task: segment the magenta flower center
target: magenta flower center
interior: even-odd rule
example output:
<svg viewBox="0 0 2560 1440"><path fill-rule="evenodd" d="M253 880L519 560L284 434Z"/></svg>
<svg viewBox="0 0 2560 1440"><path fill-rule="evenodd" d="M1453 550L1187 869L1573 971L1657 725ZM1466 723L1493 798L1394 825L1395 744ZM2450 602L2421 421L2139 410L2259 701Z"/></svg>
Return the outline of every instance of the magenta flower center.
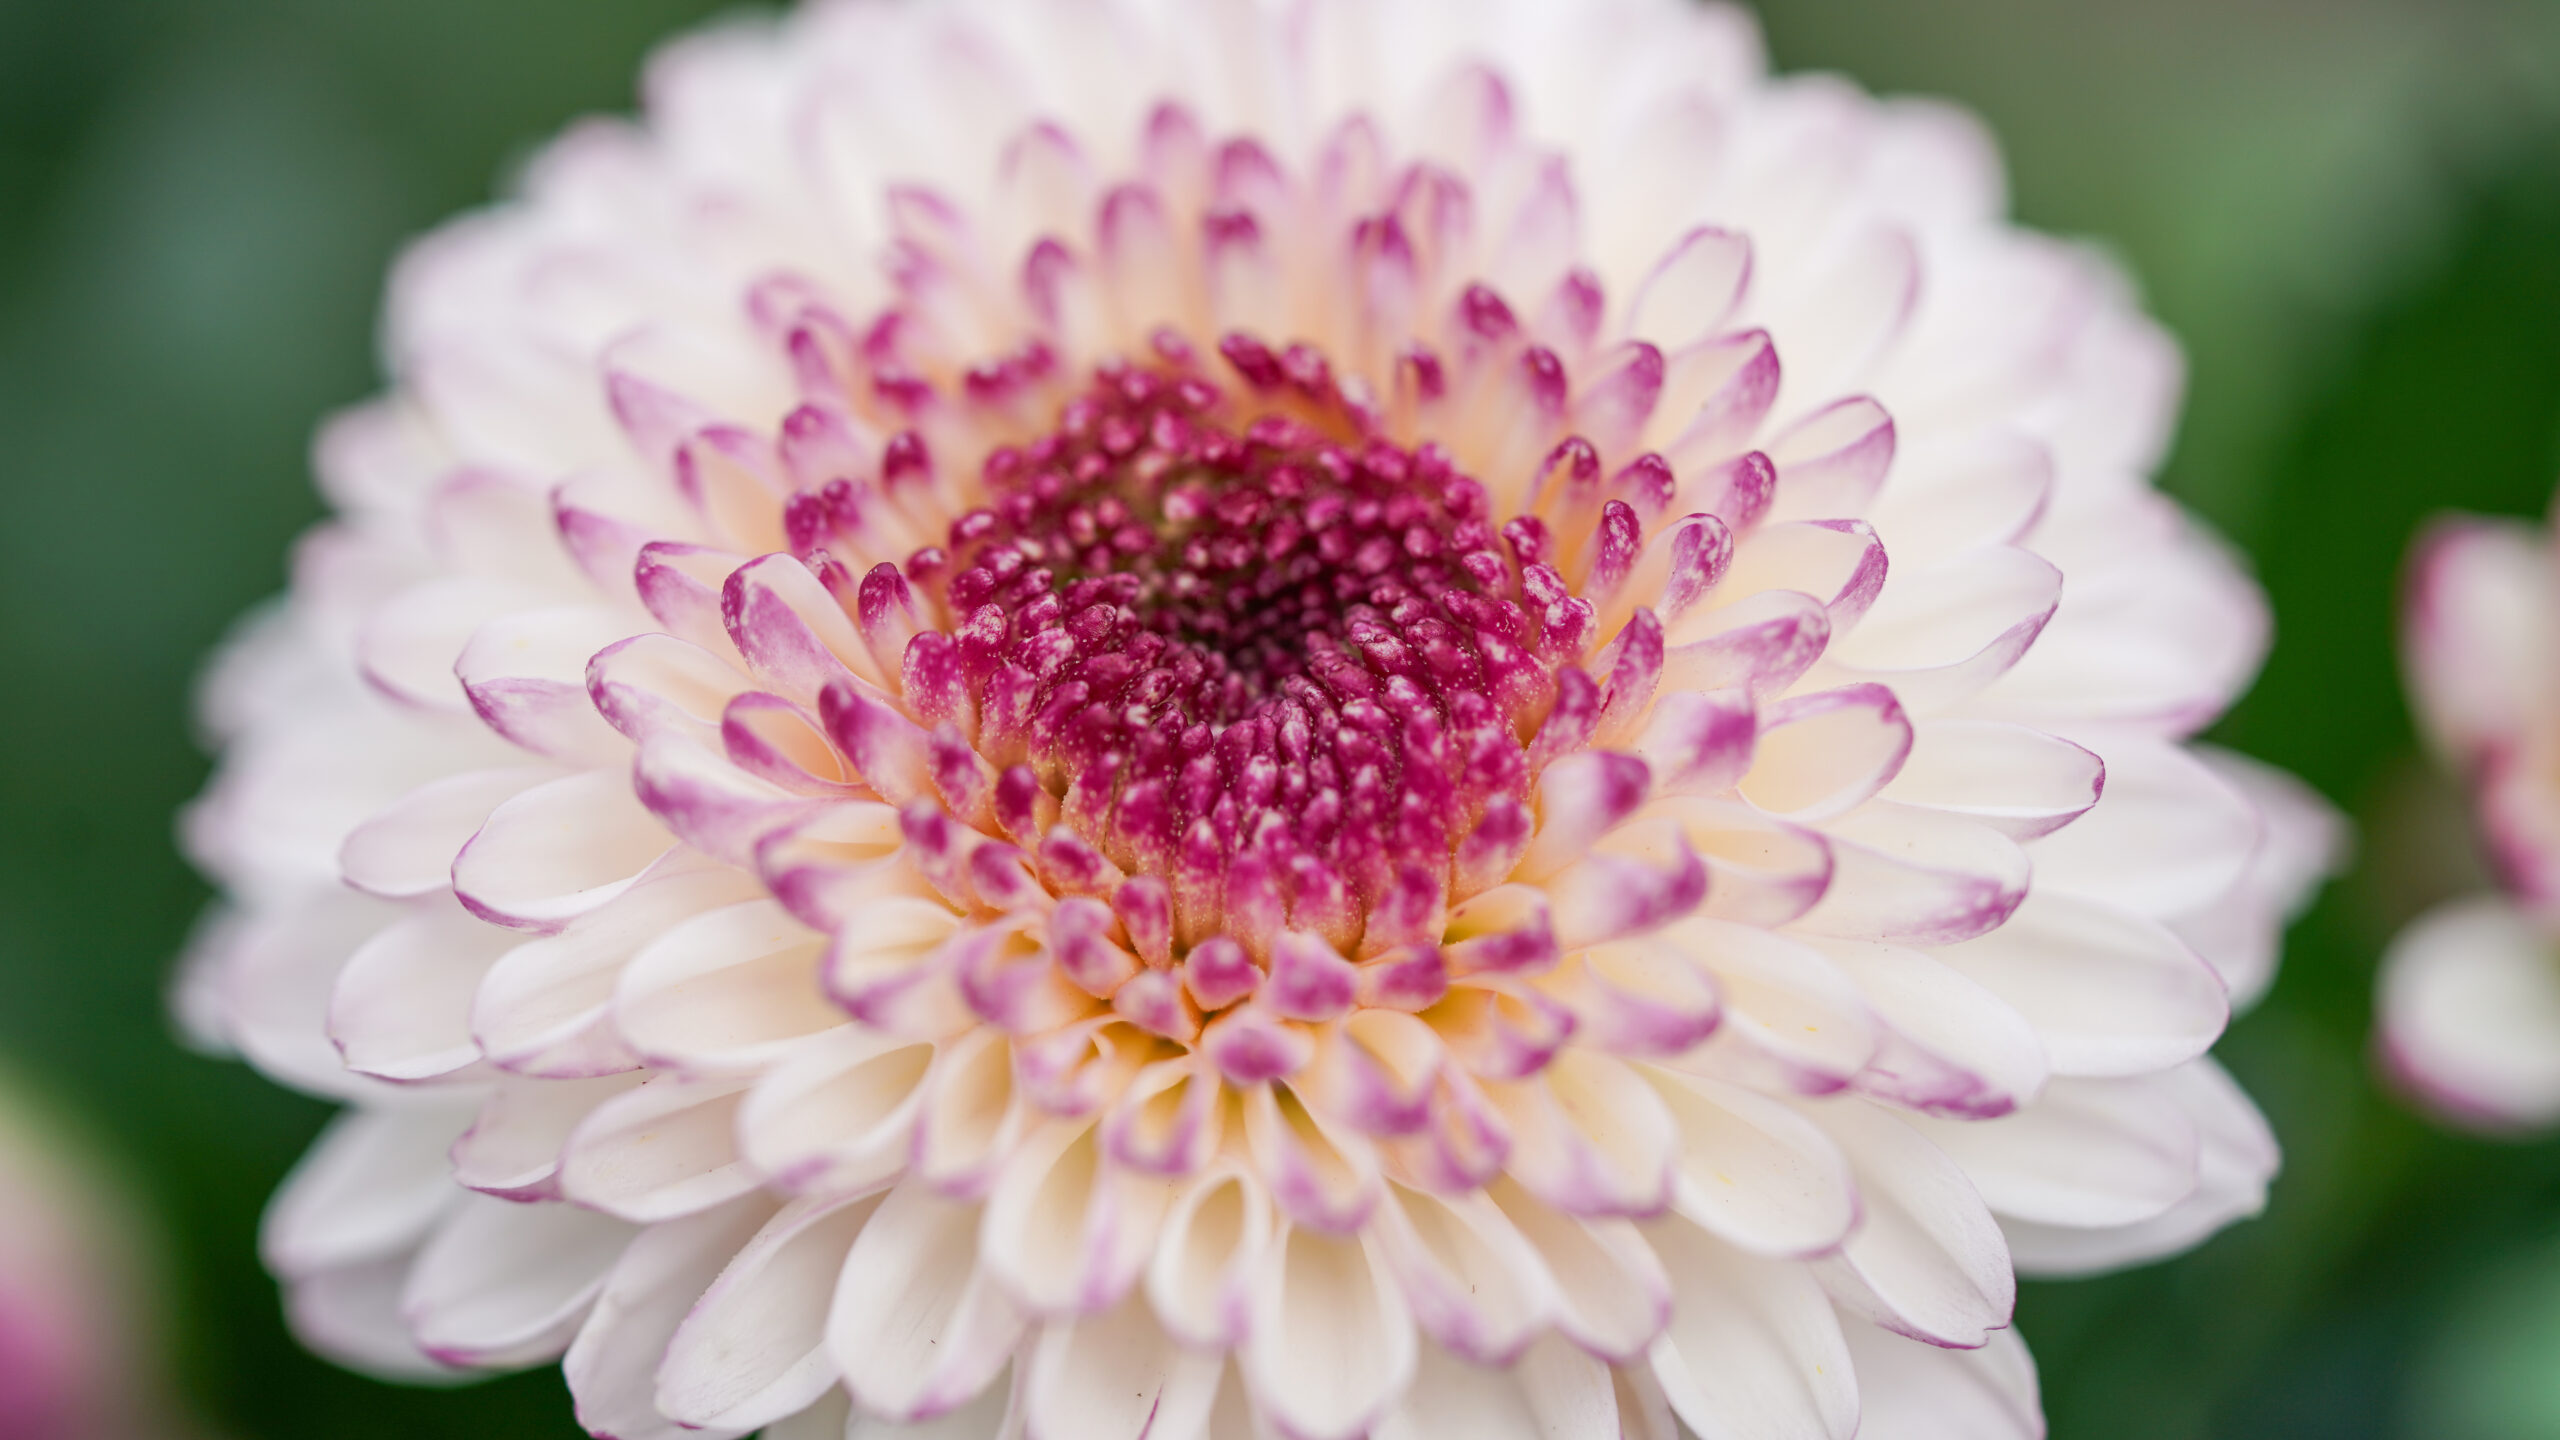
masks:
<svg viewBox="0 0 2560 1440"><path fill-rule="evenodd" d="M909 606L909 582L939 596L948 632L923 632L908 648L909 691L935 721L974 717L973 753L998 772L991 804L1003 829L1042 840L1044 872L1088 871L1141 949L1165 965L1221 935L1266 969L1282 935L1300 931L1355 959L1437 944L1449 904L1500 879L1533 831L1527 802L1552 717L1597 711L1597 688L1575 667L1593 635L1594 613L1554 567L1549 530L1534 517L1496 527L1486 490L1434 444L1396 445L1311 349L1281 353L1234 335L1219 348L1242 387L1216 385L1179 341L1160 341L1156 365L1108 364L1059 408L1053 430L987 457L984 504L952 523L949 545L879 569L859 586L864 610Z"/></svg>

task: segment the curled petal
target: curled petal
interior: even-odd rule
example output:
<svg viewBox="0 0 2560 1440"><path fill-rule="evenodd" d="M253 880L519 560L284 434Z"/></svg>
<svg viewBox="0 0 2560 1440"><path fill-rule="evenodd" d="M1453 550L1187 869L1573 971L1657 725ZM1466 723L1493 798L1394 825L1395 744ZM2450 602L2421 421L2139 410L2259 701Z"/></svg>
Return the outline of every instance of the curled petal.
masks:
<svg viewBox="0 0 2560 1440"><path fill-rule="evenodd" d="M989 1196L982 1238L985 1265L1028 1310L1044 1314L1092 1314L1111 1308L1137 1282L1172 1195L1172 1184L1163 1178L1124 1170L1108 1161L1096 1126L1057 1121L1034 1132L1009 1156Z"/></svg>
<svg viewBox="0 0 2560 1440"><path fill-rule="evenodd" d="M1941 719L1917 725L1909 758L1882 791L1888 799L1962 815L1993 827L2020 841L2038 838L2072 822L2099 802L2107 783L2104 761L2086 748L2026 727L2003 722Z"/></svg>
<svg viewBox="0 0 2560 1440"><path fill-rule="evenodd" d="M638 1085L645 1078L635 1071L551 1084L503 1080L489 1091L470 1127L453 1145L449 1156L454 1180L467 1187L508 1201L527 1202L559 1199L557 1176L564 1145L571 1132L598 1104Z"/></svg>
<svg viewBox="0 0 2560 1440"><path fill-rule="evenodd" d="M485 824L491 811L508 799L560 776L558 771L541 765L458 772L421 785L349 832L338 850L341 878L356 889L388 899L409 899L449 888L455 853Z"/></svg>
<svg viewBox="0 0 2560 1440"><path fill-rule="evenodd" d="M559 1185L564 1196L579 1204L641 1224L651 1224L709 1209L757 1189L758 1175L738 1156L735 1126L745 1087L737 1081L697 1082L660 1074L596 1107L570 1136L562 1150Z"/></svg>
<svg viewBox="0 0 2560 1440"><path fill-rule="evenodd" d="M1642 1355L1672 1314L1671 1282L1656 1254L1632 1221L1575 1217L1552 1209L1506 1178L1485 1191L1538 1254L1555 1286L1557 1327L1567 1338L1611 1363L1628 1363Z"/></svg>
<svg viewBox="0 0 2560 1440"><path fill-rule="evenodd" d="M1932 1115L1977 1119L2006 1114L2035 1097L2049 1074L2048 1050L2033 1025L1991 991L1924 952L1897 947L1834 940L1821 947L1854 982L1882 1026L1879 1050L1855 1082L1862 1091Z"/></svg>
<svg viewBox="0 0 2560 1440"><path fill-rule="evenodd" d="M986 1388L1011 1358L1024 1331L1024 1317L980 1259L980 1207L944 1199L919 1182L909 1181L887 1193L838 1268L829 1267L820 1278L833 1294L823 1317L825 1353L860 1406L871 1414L904 1422L927 1419L959 1409Z"/></svg>
<svg viewBox="0 0 2560 1440"><path fill-rule="evenodd" d="M494 1065L520 1074L563 1079L614 1072L639 1062L609 1023L610 1003L623 968L638 951L664 931L701 913L755 898L753 877L729 869L705 868L652 877L556 934L525 942L506 952L483 978L474 997L470 1021L474 1040Z"/></svg>
<svg viewBox="0 0 2560 1440"><path fill-rule="evenodd" d="M1675 1306L1668 1326L1650 1351L1651 1368L1675 1411L1691 1430L1703 1436L1785 1437L1789 1440L1848 1440L1858 1424L1858 1387L1835 1313L1814 1278L1801 1266L1746 1256L1680 1219L1651 1226L1647 1236L1670 1279Z"/></svg>
<svg viewBox="0 0 2560 1440"><path fill-rule="evenodd" d="M1889 684L1919 714L1939 713L1953 708L2008 674L2037 643L2057 613L2063 586L2062 572L2046 559L2020 548L1996 547L1928 571L1897 575L1853 631L1843 634L1823 657L1823 676L1841 681L1868 680ZM2040 655L2057 648L2049 643L2034 651Z"/></svg>
<svg viewBox="0 0 2560 1440"><path fill-rule="evenodd" d="M499 805L452 862L455 893L475 914L496 924L550 931L607 903L633 885L672 848L672 838L645 809L626 777L608 768L574 775L525 791Z"/></svg>
<svg viewBox="0 0 2560 1440"><path fill-rule="evenodd" d="M1843 1100L1815 1108L1816 1115L1854 1161L1863 1207L1862 1222L1838 1254L1817 1264L1816 1274L1839 1305L1897 1333L1944 1347L1979 1348L2008 1323L2017 1296L2008 1247L1997 1222L1961 1166L1881 1108Z"/></svg>
<svg viewBox="0 0 2560 1440"><path fill-rule="evenodd" d="M1935 951L1937 961L1993 993L2035 1029L2057 1075L2135 1075L2166 1068L2201 1055L2221 1033L2232 1007L2220 981L2209 966L2168 928L2117 906L2070 896L2040 886L2001 927L1974 940Z"/></svg>
<svg viewBox="0 0 2560 1440"><path fill-rule="evenodd" d="M710 650L670 635L648 634L627 638L594 653L585 671L587 693L598 714L628 738L639 742L665 730L682 731L706 742L716 733L727 705L751 683L735 664Z"/></svg>
<svg viewBox="0 0 2560 1440"><path fill-rule="evenodd" d="M1878 684L1793 696L1769 708L1761 723L1751 766L1739 783L1740 794L1760 809L1801 823L1832 819L1864 803L1896 778L1913 748L1914 726L1892 691Z"/></svg>
<svg viewBox="0 0 2560 1440"><path fill-rule="evenodd" d="M1030 1347L1022 1405L1032 1433L1058 1440L1106 1440L1146 1434L1189 1435L1200 1433L1216 1400L1224 1357L1184 1348L1160 1325L1142 1298L1132 1296L1106 1312L1046 1324Z"/></svg>
<svg viewBox="0 0 2560 1440"><path fill-rule="evenodd" d="M1626 1436L1649 1440L1641 1429L1622 1427L1610 1368L1552 1334L1538 1341L1520 1360L1492 1372L1464 1362L1466 1352L1424 1346L1413 1382L1398 1405L1371 1431L1373 1440L1428 1440L1448 1434L1491 1440L1544 1440L1548 1437Z"/></svg>
<svg viewBox="0 0 2560 1440"><path fill-rule="evenodd" d="M1316 1114L1292 1091L1281 1085L1259 1085L1242 1093L1245 1148L1282 1211L1298 1226L1335 1234L1356 1234L1378 1202L1384 1184L1375 1145Z"/></svg>
<svg viewBox="0 0 2560 1440"><path fill-rule="evenodd" d="M1249 1173L1224 1165L1197 1177L1170 1206L1147 1266L1146 1293L1166 1330L1187 1344L1204 1349L1230 1348L1241 1343L1251 1329L1254 1288L1277 1223L1266 1189Z"/></svg>
<svg viewBox="0 0 2560 1440"><path fill-rule="evenodd" d="M656 1405L667 1416L692 1428L742 1431L761 1427L806 1408L836 1382L836 1363L827 1346L829 1307L849 1250L879 1205L877 1196L856 1201L805 1201L786 1206L740 1249L676 1330L656 1375Z"/></svg>
<svg viewBox="0 0 2560 1440"><path fill-rule="evenodd" d="M630 1440L679 1440L696 1433L666 1418L654 1404L655 1372L677 1327L731 1259L774 1214L775 1205L761 1196L750 1196L701 1214L647 1227L620 1253L562 1364L576 1407L576 1421L591 1433L610 1434Z"/></svg>
<svg viewBox="0 0 2560 1440"><path fill-rule="evenodd" d="M1797 923L1810 932L1846 938L1921 945L1950 944L1984 934L2003 923L2025 899L2031 864L2016 844L1994 829L1934 812L1882 803L1870 806L1827 827L1835 868L1823 898Z"/></svg>
<svg viewBox="0 0 2560 1440"><path fill-rule="evenodd" d="M1577 1047L1568 1049L1535 1078L1488 1086L1510 1127L1514 1141L1505 1169L1522 1187L1559 1211L1582 1216L1657 1214L1670 1204L1677 1128L1661 1098L1625 1063Z"/></svg>
<svg viewBox="0 0 2560 1440"><path fill-rule="evenodd" d="M788 1059L760 1079L737 1111L737 1131L743 1156L768 1184L788 1194L868 1194L897 1177L907 1167L936 1054L933 1044L887 1035L861 1027L849 1027L800 1045Z"/></svg>
<svg viewBox="0 0 2560 1440"><path fill-rule="evenodd" d="M380 931L349 958L329 996L327 1030L351 1070L395 1081L422 1081L456 1073L481 1058L469 1025L471 995L514 937L510 932L481 923L446 898L421 902L409 915Z"/></svg>
<svg viewBox="0 0 2560 1440"><path fill-rule="evenodd" d="M2014 1330L1995 1331L1980 1349L1952 1349L1908 1339L1876 1326L1844 1322L1842 1328L1860 1380L1863 1432L1896 1440L2045 1440L2046 1426L2034 1361Z"/></svg>
<svg viewBox="0 0 2560 1440"><path fill-rule="evenodd" d="M1668 349L1678 349L1716 334L1740 302L1752 273L1752 248L1748 236L1703 226L1684 235L1639 283L1629 306L1625 326L1629 333L1650 337Z"/></svg>
<svg viewBox="0 0 2560 1440"><path fill-rule="evenodd" d="M1267 1254L1264 1274L1255 1288L1255 1323L1238 1357L1258 1407L1291 1432L1315 1440L1350 1440L1366 1431L1410 1382L1417 1355L1414 1325L1401 1291L1369 1241L1299 1228L1286 1229Z"/></svg>
<svg viewBox="0 0 2560 1440"><path fill-rule="evenodd" d="M1805 915L1831 887L1837 865L1832 848L1821 831L1771 817L1746 803L1681 795L1648 810L1677 824L1709 874L1708 892L1699 912L1710 917L1767 927L1781 925Z"/></svg>
<svg viewBox="0 0 2560 1440"><path fill-rule="evenodd" d="M1659 942L1679 949L1715 980L1727 1018L1708 1042L1675 1062L1679 1067L1810 1094L1828 1093L1845 1086L1874 1058L1880 1038L1877 1023L1857 985L1823 953L1803 941L1748 925L1698 918L1671 927Z"/></svg>
<svg viewBox="0 0 2560 1440"><path fill-rule="evenodd" d="M751 1074L792 1047L797 1040L843 1024L844 1017L821 988L819 959L826 943L769 899L708 911L676 926L641 950L624 971L616 990L615 1015L623 1035L638 1052L685 1074Z"/></svg>
<svg viewBox="0 0 2560 1440"><path fill-rule="evenodd" d="M629 1225L569 1206L520 1204L476 1196L442 1227L419 1255L402 1298L402 1310L421 1349L448 1365L510 1367L550 1360L566 1348L601 1291L608 1273L636 1231Z"/></svg>
<svg viewBox="0 0 2560 1440"><path fill-rule="evenodd" d="M1672 1206L1679 1214L1746 1252L1783 1258L1814 1256L1837 1246L1857 1222L1861 1206L1847 1160L1820 1127L1795 1110L1748 1087L1655 1067L1645 1075L1658 1091L1677 1129Z"/></svg>
<svg viewBox="0 0 2560 1440"><path fill-rule="evenodd" d="M2004 1229L2020 1273L2050 1275L2086 1274L2141 1263L2186 1248L2229 1223L2262 1210L2279 1160L2276 1141L2264 1120L2230 1077L2210 1060L2199 1060L2140 1082L2086 1082L2082 1083L2144 1083L2170 1096L2191 1122L2198 1140L2196 1183L2183 1199L2151 1218L2122 1225L2058 1224L2004 1216Z"/></svg>
<svg viewBox="0 0 2560 1440"><path fill-rule="evenodd" d="M556 608L505 615L482 626L463 649L453 668L474 710L491 729L528 750L574 762L604 763L620 756L622 744L590 700L585 680L590 657L628 635L629 621L620 611L598 606Z"/></svg>
<svg viewBox="0 0 2560 1440"><path fill-rule="evenodd" d="M1477 1365L1500 1366L1514 1363L1548 1325L1555 1305L1553 1285L1538 1254L1492 1201L1479 1191L1442 1196L1396 1186L1380 1208L1375 1226L1379 1259L1393 1272L1421 1329L1443 1347Z"/></svg>

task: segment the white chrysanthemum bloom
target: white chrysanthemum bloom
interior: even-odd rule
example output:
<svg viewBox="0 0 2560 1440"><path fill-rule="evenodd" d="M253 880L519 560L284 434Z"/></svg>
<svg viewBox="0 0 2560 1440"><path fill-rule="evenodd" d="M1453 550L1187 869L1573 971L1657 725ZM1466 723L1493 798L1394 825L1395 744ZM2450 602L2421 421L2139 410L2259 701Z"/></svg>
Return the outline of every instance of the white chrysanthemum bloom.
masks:
<svg viewBox="0 0 2560 1440"><path fill-rule="evenodd" d="M2385 957L2379 994L2380 1056L2395 1077L2441 1116L2489 1132L2529 1130L2560 1124L2560 578L2549 533L2521 522L2455 516L2431 526L2414 549L2402 616L2403 667L2416 717L2430 744L2471 790L2477 835L2499 890L2446 903L2406 927Z"/></svg>
<svg viewBox="0 0 2560 1440"><path fill-rule="evenodd" d="M534 162L519 200L422 243L392 288L393 395L332 425L318 458L337 515L210 686L225 764L190 833L231 897L187 988L193 1011L275 1076L351 1104L274 1205L266 1247L314 1344L381 1370L564 1362L583 1422L600 1435L1191 1437L2033 1436L2043 1429L2031 1362L2009 1333L2014 1271L2107 1268L2180 1248L2259 1204L2276 1152L2257 1114L2204 1055L2307 870L2285 783L2183 744L2252 674L2265 630L2257 591L2146 481L2174 407L2175 355L2100 261L2004 225L1998 163L1969 120L1816 79L1772 82L1741 16L1664 0L1587 4L1426 0L966 0L939 8L851 2L680 43L650 70L646 124L581 127Z"/></svg>

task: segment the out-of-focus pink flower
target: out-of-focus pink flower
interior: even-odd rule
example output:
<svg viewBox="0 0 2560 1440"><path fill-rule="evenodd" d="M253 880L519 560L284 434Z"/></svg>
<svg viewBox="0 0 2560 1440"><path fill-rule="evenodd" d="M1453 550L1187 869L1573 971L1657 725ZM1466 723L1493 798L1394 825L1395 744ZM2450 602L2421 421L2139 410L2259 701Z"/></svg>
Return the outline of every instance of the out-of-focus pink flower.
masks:
<svg viewBox="0 0 2560 1440"><path fill-rule="evenodd" d="M2414 708L2430 743L2470 789L2478 836L2499 888L2494 893L2455 900L2416 920L2392 943L2380 979L2380 1041L2385 1064L2419 1097L2450 1120L2494 1132L2539 1129L2560 1121L2560 648L2560 585L2547 532L2520 522L2458 517L2438 522L2421 537L2413 556L2403 614L2403 664Z"/></svg>
<svg viewBox="0 0 2560 1440"><path fill-rule="evenodd" d="M0 1088L0 1440L165 1440L182 1432L169 1421L147 1323L146 1254L136 1219L79 1150L7 1091Z"/></svg>
<svg viewBox="0 0 2560 1440"><path fill-rule="evenodd" d="M267 1250L313 1343L380 1371L564 1363L585 1425L599 1434L835 1436L937 1418L948 1436L1565 1436L2041 1434L2032 1362L2008 1330L2016 1268L2085 1272L2170 1252L2257 1208L2277 1157L2261 1119L2204 1052L2269 971L2283 911L2322 862L2319 813L2281 776L2186 744L2254 672L2265 630L2258 592L2147 480L2175 405L2176 357L2100 260L2004 224L1998 162L1964 116L1767 74L1740 15L1674 2L987 0L933 8L847 3L680 43L651 68L646 124L582 127L534 163L522 199L423 242L392 288L393 395L332 425L319 464L339 517L305 543L291 597L247 630L209 689L225 762L190 831L232 905L191 972L192 1010L274 1076L351 1103L272 1209Z"/></svg>

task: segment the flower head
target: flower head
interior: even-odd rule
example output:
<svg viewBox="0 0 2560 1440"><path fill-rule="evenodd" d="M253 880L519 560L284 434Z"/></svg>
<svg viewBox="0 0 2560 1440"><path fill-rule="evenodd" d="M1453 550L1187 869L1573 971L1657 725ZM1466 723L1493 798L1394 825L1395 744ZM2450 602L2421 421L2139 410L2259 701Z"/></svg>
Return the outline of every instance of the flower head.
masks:
<svg viewBox="0 0 2560 1440"><path fill-rule="evenodd" d="M2414 710L2430 743L2469 789L2479 838L2497 889L2448 902L2409 925L2393 942L2380 981L2380 1043L2384 1065L2416 1096L2456 1123L2493 1131L2531 1130L2560 1122L2560 767L2560 669L2555 669L2552 632L2560 601L2548 536L2519 523L2458 516L2438 522L2421 537L2412 557L2402 627L2404 667Z"/></svg>
<svg viewBox="0 0 2560 1440"><path fill-rule="evenodd" d="M2084 1270L2176 1249L2258 1204L2274 1153L2255 1111L2204 1058L2302 875L2261 806L2284 782L2183 745L2255 668L2264 624L2255 590L2145 481L2172 406L2175 359L2098 261L2002 225L1997 164L1967 120L1819 81L1771 82L1738 16L1661 0L1602 5L988 0L929 9L849 2L681 43L651 70L647 126L581 128L535 162L520 200L422 243L393 287L394 394L330 428L319 461L340 516L305 546L292 598L239 643L210 700L230 753L192 833L235 900L192 982L215 1026L276 1075L355 1102L276 1203L268 1247L313 1342L378 1368L521 1365L561 1354L588 1428L624 1438L952 1417L953 1434L1359 1437L1454 1433L1835 1435L1962 1413L1981 1436L2041 1433L2032 1369L2007 1329L2015 1264Z"/></svg>

